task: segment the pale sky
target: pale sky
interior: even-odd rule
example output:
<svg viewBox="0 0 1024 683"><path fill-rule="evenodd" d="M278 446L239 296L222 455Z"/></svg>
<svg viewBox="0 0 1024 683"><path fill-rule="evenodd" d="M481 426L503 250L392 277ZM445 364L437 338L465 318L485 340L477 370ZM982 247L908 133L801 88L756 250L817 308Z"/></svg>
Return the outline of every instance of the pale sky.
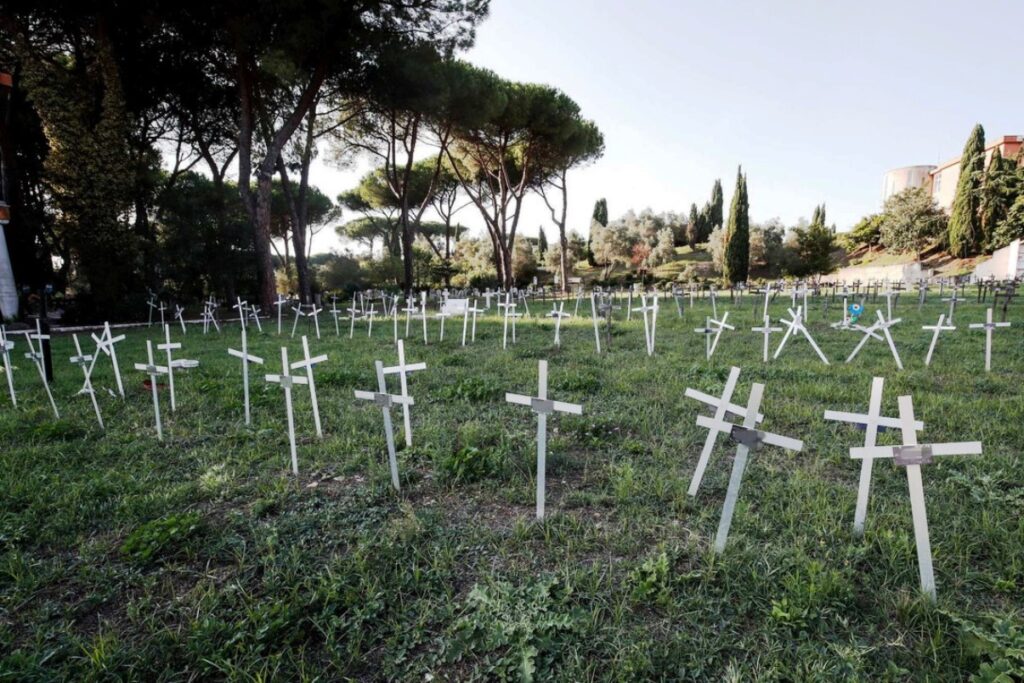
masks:
<svg viewBox="0 0 1024 683"><path fill-rule="evenodd" d="M811 214L816 203L826 202L829 220L843 230L880 206L883 173L892 167L935 163L958 155L974 123L981 122L988 137L1024 133L1024 91L1018 78L1024 2L859 0L686 2L670 0L492 0L490 17L479 27L476 46L463 57L510 79L547 83L565 91L604 132L607 153L593 165L569 175L569 226L585 234L595 199L606 197L612 219L630 209L687 212L691 202L706 202L714 179L722 177L727 210L739 163L747 173L752 221L779 217L788 225ZM311 178L331 197L354 184L359 172L337 172L318 162ZM532 197L524 208L520 231L535 236L539 224L554 230L542 201ZM332 229L324 229L314 243L314 252L338 246ZM470 206L458 218L479 231L483 225Z"/></svg>

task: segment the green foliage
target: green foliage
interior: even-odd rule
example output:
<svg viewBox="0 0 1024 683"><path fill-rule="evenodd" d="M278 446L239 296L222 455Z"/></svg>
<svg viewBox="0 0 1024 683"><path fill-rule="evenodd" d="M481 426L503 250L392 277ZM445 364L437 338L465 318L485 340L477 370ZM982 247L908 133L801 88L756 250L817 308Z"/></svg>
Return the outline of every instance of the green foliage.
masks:
<svg viewBox="0 0 1024 683"><path fill-rule="evenodd" d="M885 203L881 219L880 242L887 250L897 253L911 252L919 255L929 243L943 234L946 227L946 216L937 206L926 188L909 188L889 197Z"/></svg>
<svg viewBox="0 0 1024 683"><path fill-rule="evenodd" d="M716 179L713 186L710 200L705 211L707 223L708 223L705 234L709 233L711 229L723 225L723 220L724 198L721 179ZM745 187L745 177L744 179L744 189Z"/></svg>
<svg viewBox="0 0 1024 683"><path fill-rule="evenodd" d="M669 587L670 575L669 559L667 553L663 550L656 555L646 559L629 574L629 581L634 601L641 603L651 603L664 606L668 604L671 598Z"/></svg>
<svg viewBox="0 0 1024 683"><path fill-rule="evenodd" d="M960 174L948 226L948 241L950 252L955 258L963 258L976 254L981 246L982 234L978 212L978 197L984 173L985 149L984 128L979 124L974 127L964 147L960 162Z"/></svg>
<svg viewBox="0 0 1024 683"><path fill-rule="evenodd" d="M998 146L993 152L980 192L979 211L979 224L981 229L983 246L986 250L991 251L1006 245L1015 238L1006 239L1011 235L1019 234L1020 218L1020 204L1024 204L1024 168L1018 168L1013 161L1003 159Z"/></svg>
<svg viewBox="0 0 1024 683"><path fill-rule="evenodd" d="M592 215L592 220L603 226L607 226L609 220L607 202L605 198L601 198L596 201L594 207Z"/></svg>
<svg viewBox="0 0 1024 683"><path fill-rule="evenodd" d="M179 550L183 545L200 527L202 519L199 513L192 512L172 515L146 523L139 527L127 537L121 547L121 553L137 561L145 563L163 557L169 557Z"/></svg>
<svg viewBox="0 0 1024 683"><path fill-rule="evenodd" d="M582 626L583 613L572 604L573 588L553 578L542 578L515 585L505 582L474 586L465 601L465 614L455 622L447 659L453 664L464 660L473 661L471 672L475 675L502 681L516 680L525 683L545 679L565 653L564 646Z"/></svg>
<svg viewBox="0 0 1024 683"><path fill-rule="evenodd" d="M835 249L835 234L831 229L819 223L813 223L805 228L798 227L793 229L796 261L790 267L790 274L801 276L814 275L827 273L833 269L832 253Z"/></svg>
<svg viewBox="0 0 1024 683"><path fill-rule="evenodd" d="M743 282L747 280L749 271L750 242L749 227L749 204L746 179L739 168L737 175L736 187L731 202L728 223L725 228L725 246L723 258L723 277L732 283Z"/></svg>
<svg viewBox="0 0 1024 683"><path fill-rule="evenodd" d="M851 251L862 246L872 248L881 244L881 228L886 216L882 213L868 214L862 218L847 232L837 236L837 241L842 246Z"/></svg>

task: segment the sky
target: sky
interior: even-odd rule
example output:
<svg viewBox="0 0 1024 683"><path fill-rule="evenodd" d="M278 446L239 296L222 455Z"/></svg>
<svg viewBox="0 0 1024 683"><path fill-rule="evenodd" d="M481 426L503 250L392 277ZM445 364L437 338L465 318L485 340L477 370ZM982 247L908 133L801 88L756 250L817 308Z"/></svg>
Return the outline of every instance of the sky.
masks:
<svg viewBox="0 0 1024 683"><path fill-rule="evenodd" d="M479 27L475 46L462 57L506 78L552 85L566 92L604 132L606 154L591 166L570 172L568 227L586 235L594 201L605 196L612 219L630 209L687 212L691 203L704 204L716 178L722 178L727 212L739 165L747 175L752 222L778 217L790 226L822 202L841 232L880 207L883 173L893 167L936 163L958 156L975 122L984 125L988 137L1024 133L1024 90L1019 82L1020 30L1024 23L1024 2L859 0L690 2L677 0L491 0L491 14ZM331 197L353 185L364 168L341 172L317 160L310 179ZM553 236L551 217L539 197L528 199L519 230L533 236L541 225ZM331 228L315 237L314 252L339 246ZM479 232L484 225L469 206L457 218Z"/></svg>

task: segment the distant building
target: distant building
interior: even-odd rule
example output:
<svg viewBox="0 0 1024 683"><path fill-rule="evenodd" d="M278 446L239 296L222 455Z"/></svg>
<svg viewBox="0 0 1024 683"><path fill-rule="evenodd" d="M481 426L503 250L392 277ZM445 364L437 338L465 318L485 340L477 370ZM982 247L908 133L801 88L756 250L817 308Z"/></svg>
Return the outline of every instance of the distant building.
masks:
<svg viewBox="0 0 1024 683"><path fill-rule="evenodd" d="M910 187L925 187L940 208L948 213L952 208L960 172L960 156L936 166L923 165L904 167L888 171L884 176L883 193L883 202L890 196ZM987 166L995 149L999 149L1003 158L1013 159L1024 144L1024 135L1001 136L986 144L985 153L985 165Z"/></svg>

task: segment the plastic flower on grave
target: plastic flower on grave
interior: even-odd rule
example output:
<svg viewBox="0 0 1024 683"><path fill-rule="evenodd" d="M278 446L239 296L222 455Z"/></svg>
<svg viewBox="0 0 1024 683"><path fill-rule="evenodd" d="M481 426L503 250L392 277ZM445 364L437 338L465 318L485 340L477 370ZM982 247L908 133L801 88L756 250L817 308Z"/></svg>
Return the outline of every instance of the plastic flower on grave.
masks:
<svg viewBox="0 0 1024 683"><path fill-rule="evenodd" d="M848 311L850 315L851 319L851 323L856 324L863 313L864 310L862 305L858 303L853 303L848 306Z"/></svg>

